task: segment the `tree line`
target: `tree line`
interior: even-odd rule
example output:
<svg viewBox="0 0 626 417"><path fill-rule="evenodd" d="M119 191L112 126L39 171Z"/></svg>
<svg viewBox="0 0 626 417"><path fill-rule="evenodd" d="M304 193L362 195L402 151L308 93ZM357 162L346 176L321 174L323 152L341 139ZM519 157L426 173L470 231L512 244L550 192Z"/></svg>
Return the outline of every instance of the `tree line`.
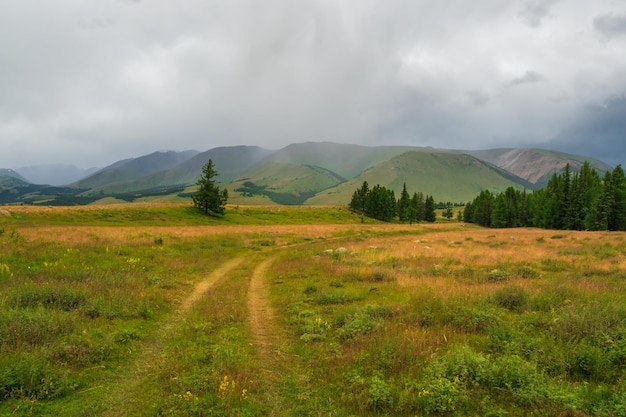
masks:
<svg viewBox="0 0 626 417"><path fill-rule="evenodd" d="M406 222L410 223L422 221L434 222L436 218L435 208L436 206L432 196L425 195L420 192L415 192L411 197L404 185L399 199L396 199L394 191L378 184L371 188L365 180L361 187L354 191L349 206L351 209L368 217L374 218L383 221L391 221L398 218L400 222Z"/></svg>
<svg viewBox="0 0 626 417"><path fill-rule="evenodd" d="M554 173L545 188L529 193L509 187L504 193L494 194L487 190L482 191L474 200L466 205L463 211L463 221L473 223L488 227L500 228L513 227L537 227L549 229L572 230L595 230L626 231L626 177L620 164L602 177L586 161L579 172L572 172L569 163L561 174Z"/></svg>

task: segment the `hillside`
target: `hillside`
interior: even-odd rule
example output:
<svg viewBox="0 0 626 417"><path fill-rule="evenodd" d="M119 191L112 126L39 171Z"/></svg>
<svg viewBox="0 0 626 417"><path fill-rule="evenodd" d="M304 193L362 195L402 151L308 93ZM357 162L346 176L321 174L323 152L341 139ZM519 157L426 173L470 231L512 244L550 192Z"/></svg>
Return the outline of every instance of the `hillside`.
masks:
<svg viewBox="0 0 626 417"><path fill-rule="evenodd" d="M435 200L459 202L474 198L482 189L501 191L511 185L533 189L544 187L553 172L559 172L568 162L576 172L586 159L602 174L611 167L592 158L539 149L497 149L480 151L440 150L429 148L397 146L366 146L325 142L294 143L279 150L270 150L254 146L231 146L214 148L204 152L157 152L136 158L120 160L90 176L72 184L69 189L48 186L31 187L15 184L13 191L5 184L5 202L18 202L46 204L82 204L107 198L131 201L150 199L180 200L188 197L201 173L202 166L211 158L220 174L216 180L229 189L231 204L347 204L354 190L367 180L371 185L380 184L399 192L405 181L410 192L419 191L433 196ZM15 171L3 169L4 174L17 175Z"/></svg>
<svg viewBox="0 0 626 417"><path fill-rule="evenodd" d="M93 192L102 190L106 192L107 187L131 181L136 181L140 178L158 172L172 168L180 164L198 154L198 151L173 152L175 151L159 151L141 157L119 161L105 168L86 178L71 184L72 187L89 189ZM132 186L124 187L117 187L116 191L128 191Z"/></svg>
<svg viewBox="0 0 626 417"><path fill-rule="evenodd" d="M521 188L527 185L522 179L518 179L470 155L433 151L429 152L411 151L395 157L367 170L360 175L334 188L325 191L307 200L305 204L322 205L348 204L354 191L366 180L371 186L378 184L394 190L398 197L405 182L410 193L419 192L433 196L436 201L464 202L472 199L482 190L486 189L496 192L503 191L510 186Z"/></svg>
<svg viewBox="0 0 626 417"><path fill-rule="evenodd" d="M263 148L248 146L217 147L205 152L197 153L192 157L186 159L172 167L159 170L150 174L121 181L106 183L98 187L92 188L89 193L101 192L107 194L125 193L188 185L195 184L201 173L202 168L209 159L213 160L220 174L217 180L223 183L229 182L250 167L272 152Z"/></svg>
<svg viewBox="0 0 626 417"><path fill-rule="evenodd" d="M362 173L366 169L388 160L393 157L412 150L425 149L408 146L382 146L370 147L359 145L334 143L330 142L308 142L292 144L272 154L265 160L276 162L300 165L312 165L327 169L345 178L351 178Z"/></svg>
<svg viewBox="0 0 626 417"><path fill-rule="evenodd" d="M300 165L272 162L265 162L247 171L239 178L234 181L228 186L230 202L236 204L252 204L251 198L263 197L279 204L302 204L308 199L321 191L335 186L345 181L344 178L324 168L310 165Z"/></svg>
<svg viewBox="0 0 626 417"><path fill-rule="evenodd" d="M14 178L24 182L28 182L28 180L16 171L12 169L8 169L0 168L0 179L4 177L10 178Z"/></svg>
<svg viewBox="0 0 626 417"><path fill-rule="evenodd" d="M31 184L18 178L6 176L0 176L0 204L16 203L35 204L58 204L68 205L81 204L87 204L93 201L93 199L76 197L81 190L65 187Z"/></svg>
<svg viewBox="0 0 626 417"><path fill-rule="evenodd" d="M586 160L601 174L611 169L608 165L595 159L582 156L541 149L510 149L505 148L480 151L467 151L467 153L497 166L527 180L537 188L544 188L553 173L561 173L569 162L573 171L578 171Z"/></svg>

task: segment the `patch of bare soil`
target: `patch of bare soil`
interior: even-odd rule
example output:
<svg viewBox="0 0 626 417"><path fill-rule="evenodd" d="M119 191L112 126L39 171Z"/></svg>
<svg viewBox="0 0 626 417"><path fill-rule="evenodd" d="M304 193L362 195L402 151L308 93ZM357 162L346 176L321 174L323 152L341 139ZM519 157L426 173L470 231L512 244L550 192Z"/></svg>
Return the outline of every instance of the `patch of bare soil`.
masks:
<svg viewBox="0 0 626 417"><path fill-rule="evenodd" d="M274 258L269 258L258 264L254 271L250 282L248 296L248 304L250 325L252 333L253 342L258 348L259 355L262 360L267 363L271 363L280 354L278 347L280 338L275 323L275 315L270 303L270 291L266 279L266 275L269 268L274 260Z"/></svg>

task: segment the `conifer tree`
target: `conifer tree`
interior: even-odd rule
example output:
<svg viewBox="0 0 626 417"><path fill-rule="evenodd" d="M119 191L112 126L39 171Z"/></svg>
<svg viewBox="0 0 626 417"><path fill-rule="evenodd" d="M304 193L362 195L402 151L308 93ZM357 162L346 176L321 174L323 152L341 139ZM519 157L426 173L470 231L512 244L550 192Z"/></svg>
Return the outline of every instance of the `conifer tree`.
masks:
<svg viewBox="0 0 626 417"><path fill-rule="evenodd" d="M400 222L405 223L403 222L409 221L409 210L411 202L411 199L407 191L406 187L406 183L404 183L400 198L397 203L398 215Z"/></svg>
<svg viewBox="0 0 626 417"><path fill-rule="evenodd" d="M370 193L368 182L364 181L361 187L354 192L349 207L353 210L358 211L365 214L366 201L368 197L369 191Z"/></svg>
<svg viewBox="0 0 626 417"><path fill-rule="evenodd" d="M436 218L435 205L434 198L431 196L427 196L425 200L424 207L424 220L430 222L435 222Z"/></svg>
<svg viewBox="0 0 626 417"><path fill-rule="evenodd" d="M610 217L609 230L616 231L626 231L626 177L621 165L622 164L615 166L611 176L613 191L613 212Z"/></svg>
<svg viewBox="0 0 626 417"><path fill-rule="evenodd" d="M216 184L214 178L220 175L214 166L213 162L210 158L209 161L203 166L201 175L197 182L198 188L197 192L192 195L192 199L194 206L207 215L223 215L225 211L225 206L228 199L228 193L226 189L221 190Z"/></svg>

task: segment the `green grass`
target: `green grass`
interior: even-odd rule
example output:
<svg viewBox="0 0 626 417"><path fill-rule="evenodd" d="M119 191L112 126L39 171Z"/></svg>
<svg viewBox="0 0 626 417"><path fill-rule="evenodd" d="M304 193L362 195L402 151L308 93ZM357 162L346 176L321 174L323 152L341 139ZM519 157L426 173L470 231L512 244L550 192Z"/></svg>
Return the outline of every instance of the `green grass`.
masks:
<svg viewBox="0 0 626 417"><path fill-rule="evenodd" d="M499 415L516 416L620 416L626 414L626 298L624 291L623 234L571 232L566 239L550 239L550 232L523 229L511 240L509 232L447 225L420 225L397 227L379 224L360 225L360 219L339 208L231 208L223 219L205 219L185 206L130 206L119 208L23 211L19 216L3 217L0 236L0 415L33 416L256 415L411 416ZM258 265L270 256L274 260L263 278L273 311L261 323L277 333L264 349L257 345L247 304L251 279ZM227 261L237 258L242 260L187 310L180 310L196 285ZM232 225L234 233L184 235L188 225ZM60 226L100 226L99 233L73 228L69 237L58 232ZM295 232L288 226L298 224L326 227L324 235L314 230ZM277 225L274 230L245 229L258 224ZM333 227L333 223L352 223L350 228Z"/></svg>
<svg viewBox="0 0 626 417"><path fill-rule="evenodd" d="M352 224L361 223L361 217L344 208L339 207L329 208L324 207L238 206L229 206L223 218L198 215L198 211L189 203L175 204L157 204L129 204L115 207L103 206L67 209L56 207L42 208L38 210L24 211L15 210L10 217L0 217L0 229L9 234L13 230L12 225L78 225L101 226L167 226L232 225L311 224ZM377 222L366 219L370 223Z"/></svg>

